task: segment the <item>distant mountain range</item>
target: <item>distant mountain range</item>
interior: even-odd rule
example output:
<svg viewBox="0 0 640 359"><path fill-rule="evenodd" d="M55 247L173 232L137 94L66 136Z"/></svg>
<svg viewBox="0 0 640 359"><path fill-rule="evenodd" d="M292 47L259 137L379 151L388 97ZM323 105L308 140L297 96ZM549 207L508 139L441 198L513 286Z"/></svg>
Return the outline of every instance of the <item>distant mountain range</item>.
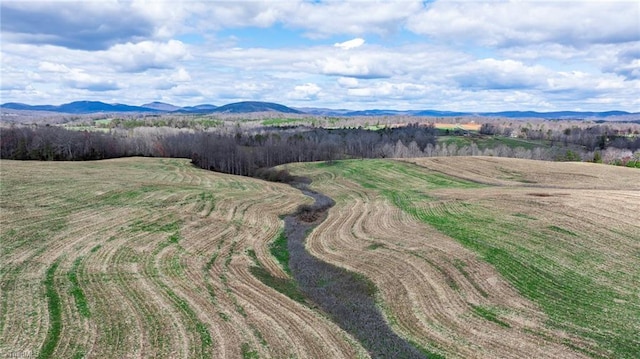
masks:
<svg viewBox="0 0 640 359"><path fill-rule="evenodd" d="M431 110L412 110L404 111L385 109L377 109L356 111L345 109L307 108L300 108L296 109L275 103L254 101L246 101L217 106L209 104L181 107L161 102L153 102L137 106L122 104L111 104L95 101L78 101L57 106L53 105L30 105L19 103L7 103L0 105L0 109L27 111L43 111L72 114L111 113L195 113L201 114L218 113L236 114L260 112L276 112L286 114L303 114L327 116L396 116L401 115L410 116L448 117L465 116L557 119L602 118L624 116L640 116L639 112L633 113L622 111L590 112L564 111L548 112L522 111L486 112L458 112Z"/></svg>

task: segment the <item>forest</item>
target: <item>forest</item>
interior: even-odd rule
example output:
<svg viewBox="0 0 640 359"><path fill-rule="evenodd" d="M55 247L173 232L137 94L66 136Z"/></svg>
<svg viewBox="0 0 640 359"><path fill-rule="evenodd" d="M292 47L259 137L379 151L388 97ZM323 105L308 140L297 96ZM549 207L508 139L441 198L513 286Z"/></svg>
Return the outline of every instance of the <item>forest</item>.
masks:
<svg viewBox="0 0 640 359"><path fill-rule="evenodd" d="M438 129L432 120L420 119L415 122L378 126L364 126L356 120L351 126L335 127L317 127L313 119L308 123L291 123L299 120L267 120L261 124L285 124L244 126L236 120L236 125L225 125L222 120L195 121L148 118L140 120L113 120L106 131L94 131L49 124L33 125L10 124L0 130L0 157L4 159L27 160L94 160L135 156L154 157L189 158L197 167L225 173L250 176L264 176L267 168L293 162L329 161L358 158L395 158L480 155L558 161L581 161L602 162L633 167L640 165L640 138L638 134L639 124L597 124L581 123L576 121L523 123L500 120L485 120L478 132ZM213 126L203 128L203 123Z"/></svg>

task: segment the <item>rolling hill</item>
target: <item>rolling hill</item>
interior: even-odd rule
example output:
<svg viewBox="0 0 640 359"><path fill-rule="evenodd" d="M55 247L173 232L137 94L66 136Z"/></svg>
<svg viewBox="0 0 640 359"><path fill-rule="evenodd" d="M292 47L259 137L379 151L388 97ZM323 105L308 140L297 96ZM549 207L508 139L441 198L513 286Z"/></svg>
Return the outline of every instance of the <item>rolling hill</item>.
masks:
<svg viewBox="0 0 640 359"><path fill-rule="evenodd" d="M0 201L0 254L1 352L29 353L40 358L169 358L366 358L370 357L465 358L637 358L640 354L640 298L637 294L640 197L640 173L633 169L586 163L563 163L488 157L393 159L285 164L292 174L312 179L310 189L331 196L335 205L314 221L301 248L312 257L351 272L360 281L342 290L328 271L310 270L309 262L300 262L287 223L290 212L310 207L311 199L292 186L196 169L185 159L149 158L62 162L2 161L3 174ZM362 306L349 291L358 284L376 301L375 306L393 331L420 352L415 355L399 356L397 347L385 346L386 356L368 348L390 337L371 326L371 316L341 321ZM342 314L323 310L347 304ZM342 297L327 297L331 287Z"/></svg>
<svg viewBox="0 0 640 359"><path fill-rule="evenodd" d="M216 108L211 112L220 113L241 113L264 112L277 112L295 114L299 114L303 112L293 109L283 105L275 103L264 102L250 101L241 102L233 103L222 106Z"/></svg>
<svg viewBox="0 0 640 359"><path fill-rule="evenodd" d="M77 114L100 113L125 112L160 112L160 110L148 107L134 106L122 104L109 104L97 101L77 101L57 106L53 105L37 105L33 106L19 103L6 103L0 106L3 109L30 111L45 111L62 113Z"/></svg>
<svg viewBox="0 0 640 359"><path fill-rule="evenodd" d="M477 112L445 111L429 109L425 110L366 109L362 110L336 109L308 107L304 108L293 108L277 103L257 101L244 101L217 106L210 104L204 104L182 107L167 103L155 101L138 106L122 104L112 104L96 101L77 101L60 105L34 105L12 102L0 105L0 109L19 111L43 111L74 114L107 113L136 113L197 113L201 114L218 113L239 114L244 113L267 112L291 114L305 114L323 116L355 117L360 116L403 116L446 117L471 116L524 119L529 118L552 119L562 119L621 120L631 121L640 119L640 113L633 113L622 111L605 111L601 112L585 111L561 111L547 112L525 111Z"/></svg>

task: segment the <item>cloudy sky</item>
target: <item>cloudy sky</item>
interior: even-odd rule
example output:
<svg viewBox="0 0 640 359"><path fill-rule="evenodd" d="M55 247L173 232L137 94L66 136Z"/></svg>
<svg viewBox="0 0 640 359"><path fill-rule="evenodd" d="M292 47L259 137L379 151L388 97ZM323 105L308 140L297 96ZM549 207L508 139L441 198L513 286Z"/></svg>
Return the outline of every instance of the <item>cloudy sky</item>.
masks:
<svg viewBox="0 0 640 359"><path fill-rule="evenodd" d="M60 104L77 100L91 100L138 105L156 100L182 106L208 103L217 105L246 100L272 101L295 107L430 109L465 111L525 110L618 110L640 111L640 1L540 1L534 0L502 1L443 0L427 1L209 1L61 1L1 0L1 102L20 102L32 104Z"/></svg>

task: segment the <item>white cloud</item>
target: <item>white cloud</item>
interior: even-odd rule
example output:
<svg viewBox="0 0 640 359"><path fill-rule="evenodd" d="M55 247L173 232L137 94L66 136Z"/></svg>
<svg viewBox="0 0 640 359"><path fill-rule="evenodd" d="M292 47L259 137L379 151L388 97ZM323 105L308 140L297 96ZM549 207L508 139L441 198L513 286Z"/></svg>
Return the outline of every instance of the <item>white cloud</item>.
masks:
<svg viewBox="0 0 640 359"><path fill-rule="evenodd" d="M365 42L365 40L361 38L356 38L351 40L350 40L340 43L335 43L334 46L342 49L347 50L354 48L356 48L362 46Z"/></svg>
<svg viewBox="0 0 640 359"><path fill-rule="evenodd" d="M71 88L102 92L100 91L110 91L119 89L117 82L111 79L107 79L97 74L90 74L79 68L70 68L63 64L53 63L45 61L39 64L38 68L41 73L46 73L54 77L48 77L47 80L62 81ZM40 74L37 80L41 80Z"/></svg>
<svg viewBox="0 0 640 359"><path fill-rule="evenodd" d="M321 87L314 83L305 83L307 84L299 85L295 86L293 91L292 91L287 94L287 98L294 100L312 100L317 99L321 91Z"/></svg>
<svg viewBox="0 0 640 359"><path fill-rule="evenodd" d="M59 73L66 73L70 72L70 70L66 65L44 61L45 62L40 62L40 64L38 68L39 70L44 72Z"/></svg>
<svg viewBox="0 0 640 359"><path fill-rule="evenodd" d="M288 28L301 30L308 36L315 38L341 34L359 35L367 33L386 35L399 31L408 17L423 7L421 1L415 0L393 1L330 1L312 2L299 0L289 1L232 1L216 2L214 6L205 7L201 10L209 25L203 22L202 26L210 26L226 28L233 28L249 26L266 27L281 24Z"/></svg>
<svg viewBox="0 0 640 359"><path fill-rule="evenodd" d="M187 70L183 68L179 68L177 71L170 76L170 80L174 82L188 82L192 80L191 76Z"/></svg>
<svg viewBox="0 0 640 359"><path fill-rule="evenodd" d="M556 109L581 108L639 110L640 52L639 11L638 1L429 1L329 1L311 2L302 0L221 2L133 0L129 1L45 2L23 1L2 1L2 86L0 94L4 101L60 103L83 99L140 104L161 99L178 104L223 103L244 100L260 100L316 107L436 108L449 110ZM248 44L260 43L260 48Z"/></svg>
<svg viewBox="0 0 640 359"><path fill-rule="evenodd" d="M141 72L153 68L157 69L172 68L176 66L176 63L188 57L188 52L186 47L181 41L175 40L171 40L167 42L161 42L145 41L134 43L118 44L105 51L102 55L122 71L127 72Z"/></svg>
<svg viewBox="0 0 640 359"><path fill-rule="evenodd" d="M345 57L328 57L317 61L318 66L324 75L352 77L366 79L390 77L392 73L383 59L379 57L369 56L369 53L363 53Z"/></svg>
<svg viewBox="0 0 640 359"><path fill-rule="evenodd" d="M349 95L364 98L368 98L372 101L376 101L377 98L381 97L386 98L408 100L422 98L427 94L429 87L421 84L407 83L395 83L384 81L368 87L352 88L347 90Z"/></svg>
<svg viewBox="0 0 640 359"><path fill-rule="evenodd" d="M300 1L294 8L294 14L289 13L287 19L282 20L286 25L302 29L311 37L320 37L338 34L362 35L368 33L386 36L401 30L407 18L412 14L422 9L422 1L406 0L404 1L340 1L310 2Z"/></svg>
<svg viewBox="0 0 640 359"><path fill-rule="evenodd" d="M356 87L360 84L359 83L358 79L350 77L342 77L338 78L337 83L342 87L348 88L352 88Z"/></svg>
<svg viewBox="0 0 640 359"><path fill-rule="evenodd" d="M1 8L0 12L3 36L13 42L45 45L49 44L73 49L96 50L105 49L112 45L127 41L137 41L153 34L155 25L143 13L131 8L131 3L127 2L107 1L5 1L0 4Z"/></svg>
<svg viewBox="0 0 640 359"><path fill-rule="evenodd" d="M605 58L605 63L602 67L605 72L611 72L622 76L628 80L640 80L640 40L636 43L633 44L636 46L625 49L620 49L615 56L610 56Z"/></svg>
<svg viewBox="0 0 640 359"><path fill-rule="evenodd" d="M95 74L89 74L80 69L69 69L69 71L63 75L63 81L69 86L73 88L100 92L103 91L109 91L116 90L120 87L116 82L110 79L106 79L99 75Z"/></svg>
<svg viewBox="0 0 640 359"><path fill-rule="evenodd" d="M534 88L542 84L551 75L551 71L539 65L528 66L519 61L509 60L499 60L491 58L482 59L451 69L450 74L451 78L455 79L461 87L473 89L477 90L482 89L511 89Z"/></svg>
<svg viewBox="0 0 640 359"><path fill-rule="evenodd" d="M408 20L408 28L417 33L424 34L439 39L464 43L470 41L489 46L520 46L525 44L552 43L575 46L583 46L594 43L620 43L639 40L640 34L637 27L640 16L640 7L636 1L494 1L484 2L437 1L428 6L425 11L418 12Z"/></svg>

